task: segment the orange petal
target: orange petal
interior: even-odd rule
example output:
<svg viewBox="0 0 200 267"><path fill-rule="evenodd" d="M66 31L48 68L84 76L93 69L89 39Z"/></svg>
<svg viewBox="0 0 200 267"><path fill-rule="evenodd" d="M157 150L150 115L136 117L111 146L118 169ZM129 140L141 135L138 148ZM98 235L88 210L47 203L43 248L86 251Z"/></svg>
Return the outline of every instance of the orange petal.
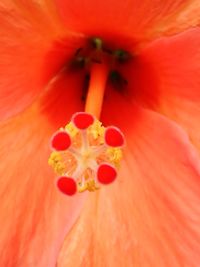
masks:
<svg viewBox="0 0 200 267"><path fill-rule="evenodd" d="M200 22L200 4L199 0L191 0L193 1L188 1L188 4L178 13L174 16L173 17L169 17L165 22L158 25L157 24L153 30L152 28L152 34L153 32L158 35L159 35L159 31L162 36L164 32L165 35L172 35L183 31L189 28L196 27L194 26L199 26Z"/></svg>
<svg viewBox="0 0 200 267"><path fill-rule="evenodd" d="M67 28L76 31L83 32L89 35L97 35L105 37L106 33L108 37L115 35L130 37L137 41L143 39L149 39L170 31L174 33L184 29L198 24L199 21L200 7L199 1L195 0L149 0L141 1L135 0L117 1L113 0L105 1L93 1L87 0L80 3L80 0L70 1L55 0L57 6L62 18L65 23ZM185 17L181 16L183 13Z"/></svg>
<svg viewBox="0 0 200 267"><path fill-rule="evenodd" d="M163 38L157 41L144 51L140 56L140 75L143 76L143 83L142 79L138 80L138 85L143 91L139 101L145 103L149 100L153 100L152 98L148 99L144 98L147 90L152 91L155 96L156 93L157 103L154 108L179 123L187 131L192 142L200 149L200 140L199 135L200 129L199 125L200 113L200 51L200 29L196 28L181 34L168 38ZM148 83L144 81L147 74L149 78ZM143 94L143 100L141 98Z"/></svg>
<svg viewBox="0 0 200 267"><path fill-rule="evenodd" d="M176 267L185 266L198 267L200 260L200 232L199 228L200 218L200 162L187 136L176 124L157 114L149 111L139 110L132 105L121 102L112 105L112 108L118 106L118 111L111 109L109 114L110 120L113 114L117 115L115 119L121 127L126 127L127 147L125 153L125 160L118 179L112 186L104 187L97 193L91 194L81 216L66 238L58 263L58 267L85 266L89 267L120 266Z"/></svg>
<svg viewBox="0 0 200 267"><path fill-rule="evenodd" d="M45 1L40 1L40 4L35 1L10 1L2 0L0 6L0 71L1 75L0 90L0 119L5 119L25 109L45 87L53 76L62 68L71 55L71 51L78 48L74 43L74 37L66 31L59 19L54 7ZM65 41L66 36L68 42Z"/></svg>
<svg viewBox="0 0 200 267"><path fill-rule="evenodd" d="M81 109L80 98L76 97L79 80L73 79L73 81L65 75L56 81L49 90L47 94L25 112L1 124L0 129L0 155L1 159L0 170L0 194L1 198L0 205L1 230L0 237L0 266L12 267L16 266L25 267L31 266L38 267L55 267L57 257L64 238L79 215L85 195L78 195L72 198L63 196L57 189L55 183L56 179L55 175L47 162L50 152L49 144L52 133L59 127L64 126L67 121L71 116L73 112ZM65 104L65 112L62 111Z"/></svg>

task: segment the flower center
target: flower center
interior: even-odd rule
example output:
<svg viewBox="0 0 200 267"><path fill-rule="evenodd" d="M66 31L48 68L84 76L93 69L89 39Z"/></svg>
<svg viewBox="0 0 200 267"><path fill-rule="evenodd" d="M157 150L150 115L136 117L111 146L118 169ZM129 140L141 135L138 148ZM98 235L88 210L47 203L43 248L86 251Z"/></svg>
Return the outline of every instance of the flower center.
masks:
<svg viewBox="0 0 200 267"><path fill-rule="evenodd" d="M91 83L90 79L94 77L93 73L95 72L94 68L95 69L94 65L103 65L100 68L96 66L96 68L102 70L99 74L101 78L103 74L103 70L104 68L104 81L105 85L108 83L112 85L112 87L120 92L124 91L128 83L126 78L120 73L121 66L129 62L132 57L130 53L125 50L121 49L115 49L117 48L112 49L110 45L103 42L103 40L99 38L93 38L88 41L85 46L78 49L75 54L72 60L71 64L71 68L78 70L83 70L85 73L85 82L83 87L83 91L82 100L86 101L86 97L88 92L88 84ZM98 71L96 71L97 75Z"/></svg>
<svg viewBox="0 0 200 267"><path fill-rule="evenodd" d="M100 117L106 84L111 71L111 62L110 57L116 56L122 61L127 60L125 57L125 52L115 51L105 51L101 39L95 38L93 41L94 50L89 52L89 58L87 62L90 72L90 76L85 106L85 112L78 112L73 115L71 120L64 128L60 128L53 136L51 142L51 147L53 151L50 156L48 163L54 170L57 175L59 175L57 182L58 189L63 193L67 195L73 195L77 192L91 191L95 191L99 189L101 184L111 184L116 178L122 156L122 148L125 142L122 132L116 126L103 127L101 122L97 119Z"/></svg>

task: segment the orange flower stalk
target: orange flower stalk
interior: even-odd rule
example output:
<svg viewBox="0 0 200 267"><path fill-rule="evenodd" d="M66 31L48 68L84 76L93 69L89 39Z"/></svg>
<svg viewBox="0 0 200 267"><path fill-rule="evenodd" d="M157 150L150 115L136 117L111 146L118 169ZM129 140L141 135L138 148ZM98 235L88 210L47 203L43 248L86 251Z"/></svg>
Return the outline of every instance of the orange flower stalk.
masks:
<svg viewBox="0 0 200 267"><path fill-rule="evenodd" d="M200 262L200 207L200 193L199 122L200 112L199 108L200 60L199 54L200 40L199 19L200 5L198 0L167 0L85 1L43 0L39 1L11 0L2 0L0 4L0 128L1 142L0 146L1 160L0 168L1 178L0 194L1 198L0 211L1 230L0 239L0 266L11 267L74 267L131 266L140 267L198 267ZM92 114L106 126L115 125L124 133L126 144L117 177L112 184L104 186L97 190L89 190L69 196L60 193L61 186L55 187L55 175L47 162L50 154L49 141L54 133L69 122L73 115L84 111ZM53 142L52 147L63 146L64 142Z"/></svg>

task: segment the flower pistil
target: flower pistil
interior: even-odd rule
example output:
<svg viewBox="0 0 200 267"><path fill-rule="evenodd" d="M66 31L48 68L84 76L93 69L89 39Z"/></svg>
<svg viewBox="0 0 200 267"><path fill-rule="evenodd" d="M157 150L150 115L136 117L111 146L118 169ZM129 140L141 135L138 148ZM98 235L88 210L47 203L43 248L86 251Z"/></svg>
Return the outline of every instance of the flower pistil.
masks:
<svg viewBox="0 0 200 267"><path fill-rule="evenodd" d="M101 122L98 119L101 113L105 90L107 82L112 72L111 68L113 65L113 58L123 62L127 60L128 54L123 52L123 50L117 50L113 52L103 50L103 44L101 38L93 38L93 49L90 54L89 67L90 77L87 92L85 107L85 112L78 112L73 115L70 122L63 128L60 128L53 136L51 140L51 147L53 151L50 156L48 163L59 177L57 180L57 186L60 191L67 195L73 195L77 192L81 192L88 191L92 192L98 190L101 184L111 184L116 178L122 156L122 148L125 142L122 132L116 126L103 127ZM111 56L112 60L109 60Z"/></svg>
<svg viewBox="0 0 200 267"><path fill-rule="evenodd" d="M114 126L110 126L106 128L91 114L84 112L78 112L73 115L72 121L63 128L62 128L53 135L51 142L52 149L54 150L51 154L48 162L50 166L52 166L56 174L60 175L57 181L57 185L60 191L68 195L72 195L77 192L83 192L87 190L91 192L99 189L99 183L104 184L108 184L112 182L116 179L117 173L122 157L122 148L124 144L124 137L120 130Z"/></svg>

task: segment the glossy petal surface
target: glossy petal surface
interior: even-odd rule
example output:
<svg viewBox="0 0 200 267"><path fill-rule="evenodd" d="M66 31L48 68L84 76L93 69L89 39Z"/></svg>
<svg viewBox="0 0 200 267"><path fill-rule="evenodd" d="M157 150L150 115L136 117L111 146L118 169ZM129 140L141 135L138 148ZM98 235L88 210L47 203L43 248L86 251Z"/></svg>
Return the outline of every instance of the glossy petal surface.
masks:
<svg viewBox="0 0 200 267"><path fill-rule="evenodd" d="M44 92L45 88L52 78L60 72L66 62L77 47L76 38L69 34L60 21L53 2L47 1L40 1L40 3L35 1L7 1L3 0L0 4L0 56L1 60L0 67L1 78L0 83L0 119L5 119L22 111L31 104L40 93Z"/></svg>
<svg viewBox="0 0 200 267"><path fill-rule="evenodd" d="M57 190L55 176L48 164L48 159L50 151L49 146L49 141L52 134L58 127L66 122L66 119L70 119L72 113L81 108L79 99L75 97L73 102L69 101L74 94L78 95L76 90L78 81L74 79L73 82L66 76L55 81L49 89L48 94L44 96L24 113L1 124L0 129L0 156L2 160L2 164L0 164L0 178L1 182L0 193L1 198L0 207L1 226L3 230L0 234L0 265L8 267L18 266L23 267L31 266L38 267L55 267L58 254L64 238L77 218L82 207L83 195L79 195L72 197L66 197ZM66 83L69 87L73 86L74 91L66 90ZM64 113L61 106L68 105L68 109ZM60 101L61 97L64 102Z"/></svg>
<svg viewBox="0 0 200 267"><path fill-rule="evenodd" d="M199 120L200 112L200 32L199 27L170 38L162 38L154 43L140 55L139 61L138 76L149 77L149 79L143 82L138 77L137 84L140 92L142 92L138 97L138 102L143 103L144 106L147 102L155 101L154 105L148 105L156 110L171 118L183 127L189 134L190 139L200 151L199 131L200 132ZM154 97L147 94L147 90L153 92Z"/></svg>
<svg viewBox="0 0 200 267"><path fill-rule="evenodd" d="M199 1L193 0L175 0L177 1L169 0L165 1L161 0L150 0L140 1L136 0L118 1L111 0L105 1L95 1L85 0L80 2L79 0L69 1L55 0L57 6L62 18L65 23L67 28L76 31L83 32L89 35L97 35L104 36L106 33L108 38L114 35L121 35L126 37L130 37L137 42L139 40L147 40L166 33L174 33L199 23L200 6Z"/></svg>

